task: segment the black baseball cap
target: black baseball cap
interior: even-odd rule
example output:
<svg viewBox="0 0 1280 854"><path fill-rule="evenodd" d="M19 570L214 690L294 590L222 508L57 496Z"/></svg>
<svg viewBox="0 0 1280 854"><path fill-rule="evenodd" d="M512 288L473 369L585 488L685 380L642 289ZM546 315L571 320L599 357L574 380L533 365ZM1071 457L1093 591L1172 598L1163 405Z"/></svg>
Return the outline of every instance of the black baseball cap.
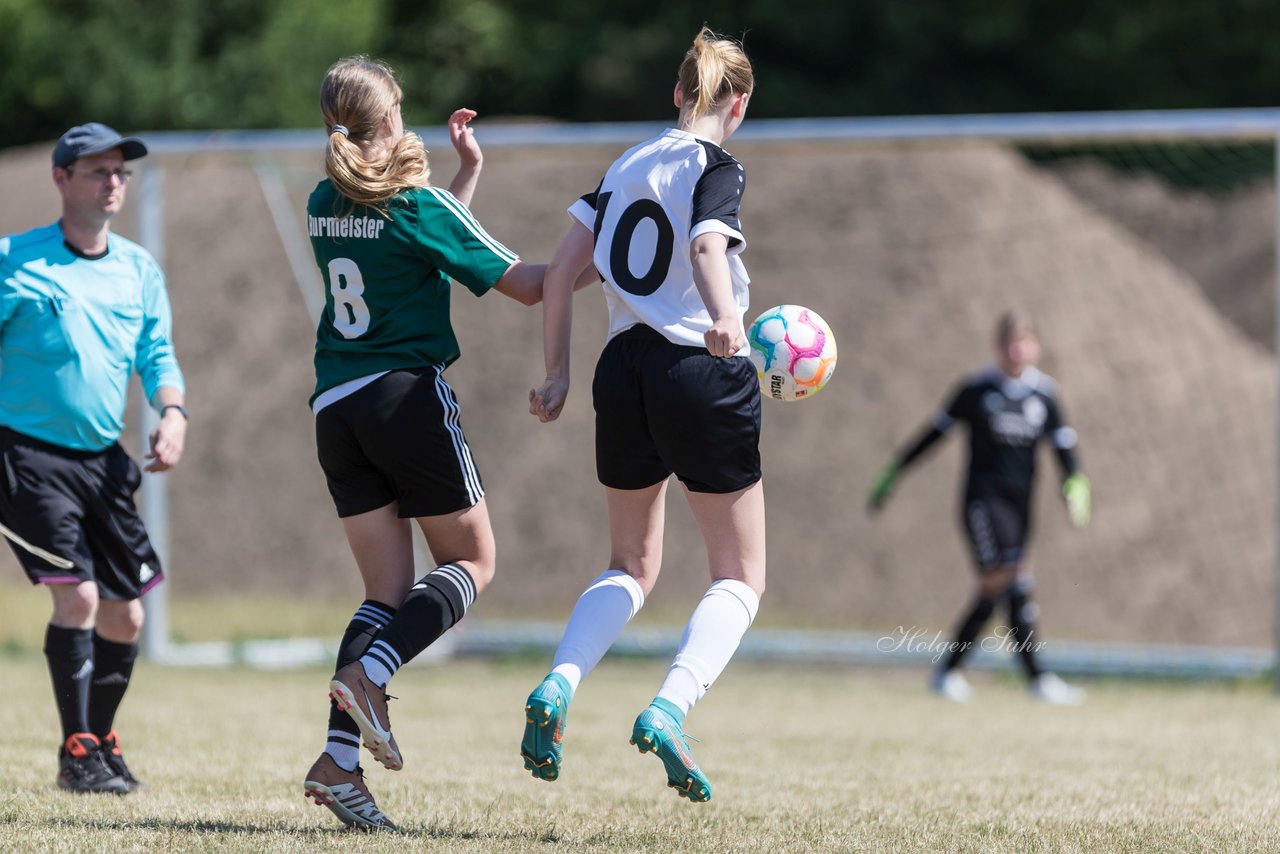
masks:
<svg viewBox="0 0 1280 854"><path fill-rule="evenodd" d="M99 123L90 123L74 127L65 132L56 144L52 157L53 166L65 168L80 157L104 152L116 148L121 149L123 157L126 161L144 157L147 153L147 148L141 140L133 137L123 137L114 129Z"/></svg>

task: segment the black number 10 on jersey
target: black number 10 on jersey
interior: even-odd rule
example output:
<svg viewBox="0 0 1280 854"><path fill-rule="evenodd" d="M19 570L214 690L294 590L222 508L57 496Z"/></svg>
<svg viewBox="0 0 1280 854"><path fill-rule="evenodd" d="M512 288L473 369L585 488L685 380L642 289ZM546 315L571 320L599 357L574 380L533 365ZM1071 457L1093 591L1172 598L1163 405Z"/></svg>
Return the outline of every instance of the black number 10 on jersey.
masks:
<svg viewBox="0 0 1280 854"><path fill-rule="evenodd" d="M674 229L661 205L652 199L638 199L630 204L622 213L613 229L609 246L609 262L611 279L619 288L638 296L647 296L655 292L667 278L674 251ZM637 277L630 267L631 247L637 231L644 221L651 221L656 229L656 238L652 260L643 275ZM599 240L609 202L613 194L607 191L598 197L594 231L595 239Z"/></svg>

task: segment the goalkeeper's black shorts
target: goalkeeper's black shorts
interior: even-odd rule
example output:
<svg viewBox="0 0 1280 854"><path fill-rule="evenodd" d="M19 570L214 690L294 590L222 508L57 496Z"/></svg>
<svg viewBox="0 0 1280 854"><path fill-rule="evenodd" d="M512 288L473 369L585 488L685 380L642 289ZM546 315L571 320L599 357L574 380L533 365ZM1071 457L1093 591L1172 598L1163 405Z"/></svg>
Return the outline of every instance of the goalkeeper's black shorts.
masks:
<svg viewBox="0 0 1280 854"><path fill-rule="evenodd" d="M1031 528L1029 503L997 495L981 496L969 495L964 502L963 523L974 561L979 572L986 572L1001 566L1019 565L1023 559Z"/></svg>

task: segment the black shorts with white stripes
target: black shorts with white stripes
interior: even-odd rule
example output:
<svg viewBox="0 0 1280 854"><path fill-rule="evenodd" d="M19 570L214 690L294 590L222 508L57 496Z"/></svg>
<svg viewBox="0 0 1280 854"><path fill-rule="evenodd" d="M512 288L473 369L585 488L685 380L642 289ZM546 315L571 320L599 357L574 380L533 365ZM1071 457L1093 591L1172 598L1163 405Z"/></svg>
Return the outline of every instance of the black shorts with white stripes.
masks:
<svg viewBox="0 0 1280 854"><path fill-rule="evenodd" d="M442 376L444 365L393 371L326 407L315 416L318 457L339 517L349 517L397 502L401 519L449 514L475 505L484 496L482 483L460 425L460 407L451 388Z"/></svg>
<svg viewBox="0 0 1280 854"><path fill-rule="evenodd" d="M592 385L596 415L596 451L598 479L605 486L618 489L640 489L659 483L674 473L692 492L729 493L751 486L762 478L759 445L761 423L759 383L753 363L745 357L719 358L711 356L704 348L674 344L649 326L637 325L615 336L602 351Z"/></svg>
<svg viewBox="0 0 1280 854"><path fill-rule="evenodd" d="M81 451L53 445L0 426L0 521L26 542L74 564L69 570L56 566L40 556L15 545L13 550L32 584L96 582L102 599L125 601L136 599L163 579L161 565L132 499L143 478L138 466L117 442L102 451Z"/></svg>
<svg viewBox="0 0 1280 854"><path fill-rule="evenodd" d="M1002 566L1015 566L1023 561L1025 548L1030 534L1030 510L1028 501L1011 499L1000 495L970 495L966 497L963 522L974 560L979 572L986 572Z"/></svg>

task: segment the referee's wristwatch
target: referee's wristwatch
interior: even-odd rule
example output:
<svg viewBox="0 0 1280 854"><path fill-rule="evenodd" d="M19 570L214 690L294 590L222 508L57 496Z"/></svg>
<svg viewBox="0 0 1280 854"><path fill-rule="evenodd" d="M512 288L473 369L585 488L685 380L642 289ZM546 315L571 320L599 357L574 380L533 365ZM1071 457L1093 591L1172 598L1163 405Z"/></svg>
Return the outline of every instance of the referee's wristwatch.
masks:
<svg viewBox="0 0 1280 854"><path fill-rule="evenodd" d="M189 414L187 410L184 406L177 404L169 404L163 406L160 411L161 418L169 409L175 409L179 411L185 420L189 421Z"/></svg>

